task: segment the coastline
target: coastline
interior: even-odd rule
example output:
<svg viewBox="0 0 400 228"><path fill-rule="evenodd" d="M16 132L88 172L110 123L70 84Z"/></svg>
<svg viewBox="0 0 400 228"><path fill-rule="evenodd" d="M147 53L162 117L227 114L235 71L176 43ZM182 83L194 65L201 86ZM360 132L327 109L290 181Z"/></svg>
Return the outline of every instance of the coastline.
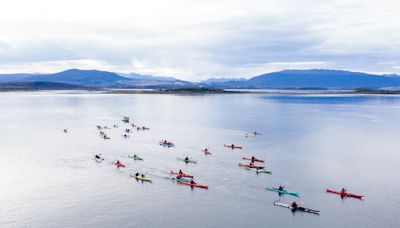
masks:
<svg viewBox="0 0 400 228"><path fill-rule="evenodd" d="M206 88L194 89L190 88L174 89L130 89L102 88L73 88L69 89L63 88L42 88L38 89L26 88L22 88L4 89L0 88L0 93L11 92L49 92L53 91L56 92L66 91L71 92L75 91L102 94L150 94L158 94L181 95L190 95L235 94L259 94L282 95L400 95L400 90L372 90L368 89L352 90L313 90L291 89L214 89Z"/></svg>

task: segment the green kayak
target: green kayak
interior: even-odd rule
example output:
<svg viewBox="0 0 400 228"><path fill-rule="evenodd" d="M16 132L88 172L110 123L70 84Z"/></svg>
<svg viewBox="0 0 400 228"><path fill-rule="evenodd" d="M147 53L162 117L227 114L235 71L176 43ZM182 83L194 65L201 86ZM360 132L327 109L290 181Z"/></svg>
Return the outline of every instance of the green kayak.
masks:
<svg viewBox="0 0 400 228"><path fill-rule="evenodd" d="M285 190L280 190L277 188L276 188L269 187L265 189L267 190L279 193L280 194L287 194L295 196L299 196L300 193L298 192L293 192Z"/></svg>
<svg viewBox="0 0 400 228"><path fill-rule="evenodd" d="M272 171L267 170L263 169L250 168L246 167L245 169L247 170L254 171L258 173L261 173L272 174Z"/></svg>
<svg viewBox="0 0 400 228"><path fill-rule="evenodd" d="M180 158L178 156L177 160L182 161L184 161L186 163L192 163L197 164L197 161L193 160L188 159L190 160L184 160L186 159Z"/></svg>
<svg viewBox="0 0 400 228"><path fill-rule="evenodd" d="M134 160L143 161L143 158L142 158L138 156L127 155L129 156L127 157L134 159Z"/></svg>

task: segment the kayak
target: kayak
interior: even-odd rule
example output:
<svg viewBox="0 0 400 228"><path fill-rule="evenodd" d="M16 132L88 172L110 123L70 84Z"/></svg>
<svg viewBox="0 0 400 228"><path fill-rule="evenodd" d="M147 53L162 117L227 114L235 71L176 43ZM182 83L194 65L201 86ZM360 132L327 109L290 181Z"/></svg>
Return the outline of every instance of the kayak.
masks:
<svg viewBox="0 0 400 228"><path fill-rule="evenodd" d="M161 141L159 143L161 146L172 147L175 145L171 142L169 142L167 141L168 142Z"/></svg>
<svg viewBox="0 0 400 228"><path fill-rule="evenodd" d="M250 168L262 169L266 168L263 166L258 166L252 165L241 163L239 163L239 166L242 166Z"/></svg>
<svg viewBox="0 0 400 228"><path fill-rule="evenodd" d="M177 172L171 171L171 174L174 175L185 177L194 178L194 176L193 175L189 175L184 173L183 174L179 174L179 172Z"/></svg>
<svg viewBox="0 0 400 228"><path fill-rule="evenodd" d="M253 136L253 137L258 135L262 135L262 133L256 132L244 132L242 135L247 137L252 136Z"/></svg>
<svg viewBox="0 0 400 228"><path fill-rule="evenodd" d="M230 145L225 145L223 146L228 148L235 149L243 149L243 146L239 146L233 145L234 146Z"/></svg>
<svg viewBox="0 0 400 228"><path fill-rule="evenodd" d="M125 167L125 165L121 163L117 164L119 163L113 162L111 163L117 166L117 168L121 167Z"/></svg>
<svg viewBox="0 0 400 228"><path fill-rule="evenodd" d="M278 202L274 202L274 205L284 207L290 209L294 212L298 211L310 213L316 214L318 215L320 211L318 210L311 209L309 208L302 207L300 206L296 208L298 209L294 210L289 204L280 203Z"/></svg>
<svg viewBox="0 0 400 228"><path fill-rule="evenodd" d="M255 162L259 162L264 163L264 160L258 159L255 158L254 160ZM253 160L250 158L242 157L243 160Z"/></svg>
<svg viewBox="0 0 400 228"><path fill-rule="evenodd" d="M104 159L104 158L99 157L101 158L96 158L95 156L94 160L99 163L100 163L105 160Z"/></svg>
<svg viewBox="0 0 400 228"><path fill-rule="evenodd" d="M189 182L190 183L192 179L187 177L183 177L177 178L179 177L174 177L170 179L177 181L178 182L182 181L187 182Z"/></svg>
<svg viewBox="0 0 400 228"><path fill-rule="evenodd" d="M135 156L128 155L128 157L133 159L136 160L143 161L143 158L142 158L138 156L135 157Z"/></svg>
<svg viewBox="0 0 400 228"><path fill-rule="evenodd" d="M197 161L193 160L189 160L191 159L187 160L181 158L177 158L177 160L184 161L186 163L192 163L197 164Z"/></svg>
<svg viewBox="0 0 400 228"><path fill-rule="evenodd" d="M206 155L211 155L212 153L207 150L206 152L206 150L202 150L202 152Z"/></svg>
<svg viewBox="0 0 400 228"><path fill-rule="evenodd" d="M300 193L299 192L295 192L284 190L280 190L277 188L273 188L269 187L265 189L267 190L279 193L280 194L287 194L295 196L299 196Z"/></svg>
<svg viewBox="0 0 400 228"><path fill-rule="evenodd" d="M254 171L258 173L263 173L270 174L273 172L268 170L263 169L259 169L253 168L245 167L246 170Z"/></svg>
<svg viewBox="0 0 400 228"><path fill-rule="evenodd" d="M178 183L182 184L187 185L191 187L196 187L208 189L208 186L197 184L192 184L189 182L181 181Z"/></svg>
<svg viewBox="0 0 400 228"><path fill-rule="evenodd" d="M130 174L130 176L135 178L137 180L146 181L151 182L153 181L149 178L144 177L140 176L137 176L133 174Z"/></svg>
<svg viewBox="0 0 400 228"><path fill-rule="evenodd" d="M342 197L351 197L361 199L365 196L353 194L349 193L345 193L343 194L339 191L335 191L330 189L326 189L326 192L340 195Z"/></svg>

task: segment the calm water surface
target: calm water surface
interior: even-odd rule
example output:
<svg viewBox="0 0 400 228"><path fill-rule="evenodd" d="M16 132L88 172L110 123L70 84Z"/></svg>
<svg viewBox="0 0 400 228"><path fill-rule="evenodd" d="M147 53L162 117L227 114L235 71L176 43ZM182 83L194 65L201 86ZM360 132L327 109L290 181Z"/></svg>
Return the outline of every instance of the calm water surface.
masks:
<svg viewBox="0 0 400 228"><path fill-rule="evenodd" d="M256 94L188 96L164 95L116 95L52 92L0 93L0 227L257 227L396 227L400 222L398 215L400 185L399 181L400 147L400 96L355 95L270 95ZM209 190L189 188L166 179L170 170L181 169L196 176L196 182L210 186ZM266 160L267 169L273 170L273 175L257 174L237 166L243 156L252 156ZM321 215L298 213L292 214L288 209L272 206L276 200L286 203L295 200L309 207L321 210ZM120 136L127 126L119 120L128 114L136 124L151 127L150 131L133 133L127 140ZM326 188L338 189L344 186L351 192L366 195L365 200L345 199L325 193ZM287 189L300 192L300 199L289 196L280 197L264 188L286 183ZM129 172L146 172L154 183L141 183L129 177ZM97 124L112 126L117 123L120 127L106 130L111 140L100 139L96 128ZM158 141L165 138L174 142L177 148L166 149L158 145ZM198 165L192 164L186 165L175 158L187 155L198 161ZM241 132L255 130L264 134L256 137L242 137ZM244 150L227 150L222 144L243 144ZM110 163L117 158L128 165L126 169L118 169ZM102 153L106 160L97 164L91 157L96 153ZM136 162L126 156L135 153L145 158L143 162ZM207 157L200 151L208 146L213 154ZM67 135L61 131L65 128L70 129Z"/></svg>

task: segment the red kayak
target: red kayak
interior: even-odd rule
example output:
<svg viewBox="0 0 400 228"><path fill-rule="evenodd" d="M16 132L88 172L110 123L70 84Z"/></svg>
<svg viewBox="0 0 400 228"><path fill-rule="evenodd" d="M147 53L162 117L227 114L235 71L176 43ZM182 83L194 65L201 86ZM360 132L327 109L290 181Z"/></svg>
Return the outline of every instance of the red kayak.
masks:
<svg viewBox="0 0 400 228"><path fill-rule="evenodd" d="M120 167L125 167L125 165L121 163L113 162L111 163L115 165L119 168Z"/></svg>
<svg viewBox="0 0 400 228"><path fill-rule="evenodd" d="M260 162L264 163L264 160L259 159L255 158L254 159L255 162ZM253 159L244 157L241 159L246 160L251 160Z"/></svg>
<svg viewBox="0 0 400 228"><path fill-rule="evenodd" d="M229 148L234 149L243 149L243 146L231 145L225 145L223 146Z"/></svg>
<svg viewBox="0 0 400 228"><path fill-rule="evenodd" d="M178 183L182 184L187 185L191 187L196 187L208 189L208 186L197 184L192 184L188 182L181 181Z"/></svg>
<svg viewBox="0 0 400 228"><path fill-rule="evenodd" d="M335 191L330 189L326 189L326 192L340 195L342 197L351 197L361 199L365 196L359 195L348 193L343 193L339 191Z"/></svg>
<svg viewBox="0 0 400 228"><path fill-rule="evenodd" d="M183 173L184 174L179 174L179 172L177 172L171 171L171 174L174 175L180 176L183 177L194 178L194 176Z"/></svg>

